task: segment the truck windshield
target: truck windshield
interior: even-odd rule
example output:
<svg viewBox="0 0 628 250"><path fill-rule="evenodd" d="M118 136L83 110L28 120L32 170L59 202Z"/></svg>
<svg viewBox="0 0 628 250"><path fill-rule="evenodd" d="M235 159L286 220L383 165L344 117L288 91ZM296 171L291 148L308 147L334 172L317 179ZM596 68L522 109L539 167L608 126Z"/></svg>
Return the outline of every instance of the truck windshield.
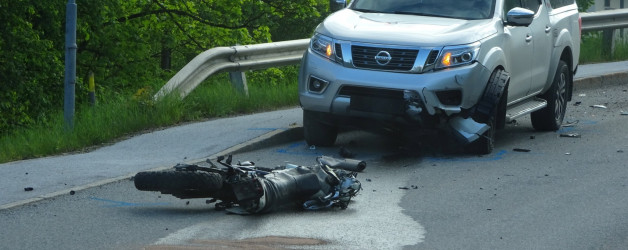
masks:
<svg viewBox="0 0 628 250"><path fill-rule="evenodd" d="M486 19L491 17L494 10L495 0L355 0L351 8L356 11L372 13L384 13L443 17L447 18L466 19Z"/></svg>

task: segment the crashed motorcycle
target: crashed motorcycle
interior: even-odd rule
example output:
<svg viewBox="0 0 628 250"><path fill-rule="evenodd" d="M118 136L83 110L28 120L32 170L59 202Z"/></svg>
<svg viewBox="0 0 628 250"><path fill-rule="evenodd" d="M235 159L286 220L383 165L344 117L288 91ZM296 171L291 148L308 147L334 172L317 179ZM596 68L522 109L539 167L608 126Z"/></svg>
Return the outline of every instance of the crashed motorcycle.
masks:
<svg viewBox="0 0 628 250"><path fill-rule="evenodd" d="M135 175L134 182L136 189L144 191L158 191L164 194L169 194L181 199L204 198L211 198L217 210L224 210L238 214L254 214L271 212L292 204L297 204L307 210L316 210L335 207L346 209L350 201L361 189L361 184L357 179L358 172L365 170L366 162L353 159L341 159L325 156L316 157L317 164L313 166L301 166L290 164L273 168L257 167L254 163L249 161L232 164L232 155L227 157L218 157L215 165L211 160L207 160L208 166L203 166L187 164L178 164L171 170L139 172Z"/></svg>

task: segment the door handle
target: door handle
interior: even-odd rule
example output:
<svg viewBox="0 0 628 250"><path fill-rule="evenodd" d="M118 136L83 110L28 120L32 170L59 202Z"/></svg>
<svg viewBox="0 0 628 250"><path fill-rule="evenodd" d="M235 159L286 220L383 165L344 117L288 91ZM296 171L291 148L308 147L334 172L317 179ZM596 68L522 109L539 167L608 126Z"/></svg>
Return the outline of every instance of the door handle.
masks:
<svg viewBox="0 0 628 250"><path fill-rule="evenodd" d="M527 43L528 42L532 41L532 36L528 34L528 36L527 34L525 39Z"/></svg>
<svg viewBox="0 0 628 250"><path fill-rule="evenodd" d="M550 26L546 26L545 31L545 33L549 33L551 31L551 27Z"/></svg>

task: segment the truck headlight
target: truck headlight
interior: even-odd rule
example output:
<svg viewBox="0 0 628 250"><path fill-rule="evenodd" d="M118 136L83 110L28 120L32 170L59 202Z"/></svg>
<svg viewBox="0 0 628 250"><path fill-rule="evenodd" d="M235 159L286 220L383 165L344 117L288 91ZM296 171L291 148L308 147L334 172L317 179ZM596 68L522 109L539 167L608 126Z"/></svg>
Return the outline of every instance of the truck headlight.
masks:
<svg viewBox="0 0 628 250"><path fill-rule="evenodd" d="M320 55L332 61L336 62L337 60L335 44L333 39L329 37L319 34L315 34L311 40L310 45L311 50Z"/></svg>
<svg viewBox="0 0 628 250"><path fill-rule="evenodd" d="M473 63L477 58L479 51L480 47L480 43L476 42L468 45L454 46L448 46L444 48L438 61L437 68L446 68L459 66Z"/></svg>

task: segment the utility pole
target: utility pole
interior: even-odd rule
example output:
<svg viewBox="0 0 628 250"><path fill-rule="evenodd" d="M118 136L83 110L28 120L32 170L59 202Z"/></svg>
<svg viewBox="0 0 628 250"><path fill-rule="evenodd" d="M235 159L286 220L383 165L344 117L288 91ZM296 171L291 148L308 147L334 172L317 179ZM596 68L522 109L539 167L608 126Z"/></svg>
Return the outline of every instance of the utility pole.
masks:
<svg viewBox="0 0 628 250"><path fill-rule="evenodd" d="M76 54L77 50L76 37L77 7L75 0L68 0L68 3L66 7L66 26L65 49L65 60L64 93L64 127L66 131L72 131L74 126L75 96L76 70Z"/></svg>

